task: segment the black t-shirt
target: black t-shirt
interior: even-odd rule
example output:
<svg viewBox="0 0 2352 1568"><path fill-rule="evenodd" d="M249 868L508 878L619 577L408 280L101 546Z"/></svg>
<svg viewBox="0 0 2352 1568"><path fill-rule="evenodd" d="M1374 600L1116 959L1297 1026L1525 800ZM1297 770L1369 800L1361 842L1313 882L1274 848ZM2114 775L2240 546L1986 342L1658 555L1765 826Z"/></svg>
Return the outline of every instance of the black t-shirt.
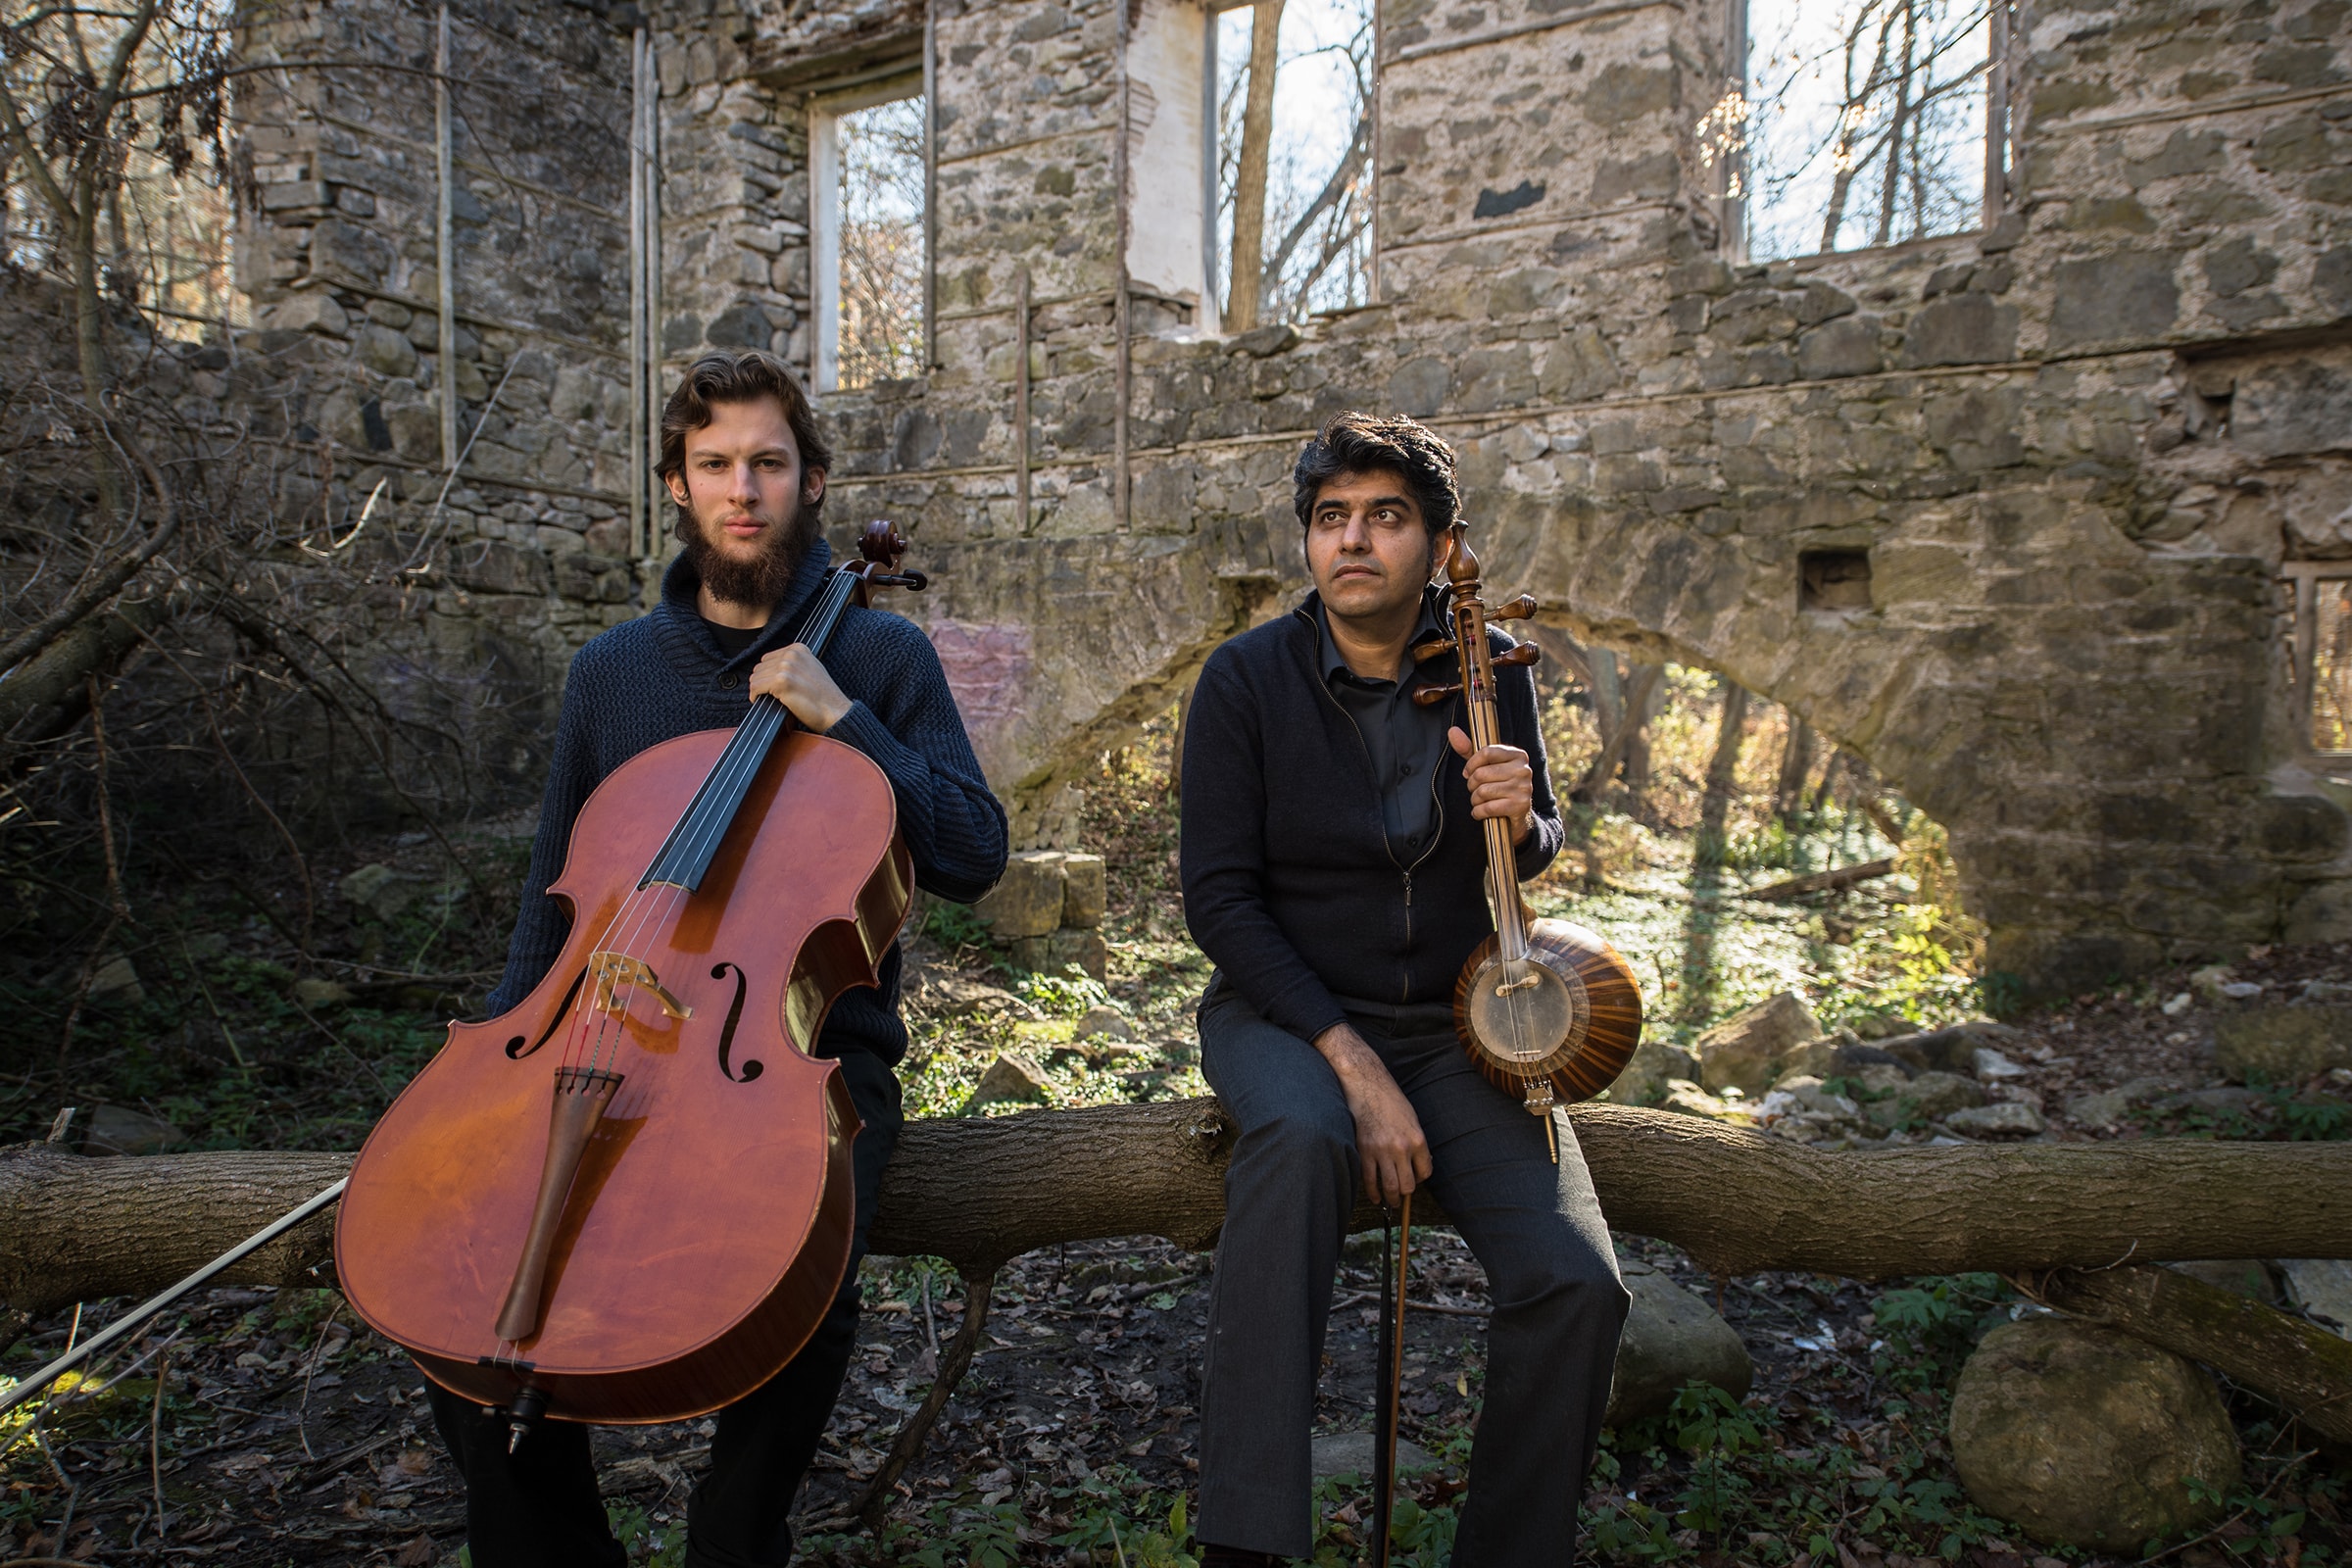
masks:
<svg viewBox="0 0 2352 1568"><path fill-rule="evenodd" d="M725 659L731 661L751 648L764 632L764 627L744 628L724 625L704 616L705 623L717 643Z"/></svg>

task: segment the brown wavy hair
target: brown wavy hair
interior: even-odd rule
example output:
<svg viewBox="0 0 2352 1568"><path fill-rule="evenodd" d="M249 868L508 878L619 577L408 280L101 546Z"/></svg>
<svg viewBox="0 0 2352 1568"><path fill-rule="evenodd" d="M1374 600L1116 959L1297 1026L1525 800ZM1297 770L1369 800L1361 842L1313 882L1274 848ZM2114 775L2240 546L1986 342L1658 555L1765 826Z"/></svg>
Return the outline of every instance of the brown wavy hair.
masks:
<svg viewBox="0 0 2352 1568"><path fill-rule="evenodd" d="M819 431L811 404L785 363L766 351L745 348L714 350L698 357L664 406L660 424L660 454L657 474L664 481L682 472L686 437L712 422L711 406L773 399L781 406L798 447L804 469L831 470L833 452ZM807 507L811 522L823 504L822 497ZM687 514L681 508L678 525L682 538L688 523Z"/></svg>

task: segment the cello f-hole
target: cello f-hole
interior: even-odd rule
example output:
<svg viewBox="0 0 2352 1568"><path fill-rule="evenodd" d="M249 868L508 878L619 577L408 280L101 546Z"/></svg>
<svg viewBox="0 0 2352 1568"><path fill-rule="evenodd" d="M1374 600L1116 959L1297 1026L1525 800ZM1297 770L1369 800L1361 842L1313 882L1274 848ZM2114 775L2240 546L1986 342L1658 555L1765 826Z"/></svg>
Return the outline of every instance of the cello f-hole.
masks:
<svg viewBox="0 0 2352 1568"><path fill-rule="evenodd" d="M525 1037L520 1035L511 1038L504 1049L508 1058L518 1060L536 1053L571 1015L572 1007L589 971L584 967L576 975L537 1040L525 1044Z"/></svg>
<svg viewBox="0 0 2352 1568"><path fill-rule="evenodd" d="M733 973L735 988L719 1041L717 1058L721 1073L733 1082L747 1083L757 1079L763 1071L763 1063L755 1059L744 1061L739 1073L732 1068L730 1061L732 1044L742 1012L748 980L740 966L723 960L710 970L712 979L722 979Z"/></svg>

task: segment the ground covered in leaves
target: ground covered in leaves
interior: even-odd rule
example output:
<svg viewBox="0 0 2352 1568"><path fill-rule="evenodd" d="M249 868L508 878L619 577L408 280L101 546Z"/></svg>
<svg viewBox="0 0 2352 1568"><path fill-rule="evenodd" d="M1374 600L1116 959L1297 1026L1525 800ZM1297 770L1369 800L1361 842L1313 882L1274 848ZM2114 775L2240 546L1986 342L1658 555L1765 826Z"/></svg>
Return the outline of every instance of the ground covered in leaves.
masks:
<svg viewBox="0 0 2352 1568"><path fill-rule="evenodd" d="M169 1124L175 1148L349 1148L497 974L528 820L483 824L455 845L421 835L364 846L296 886L192 889L184 905L143 912L122 952L133 983L91 988L72 973L7 975L9 1000L67 1025L0 1086L0 1117L16 1139L43 1137L64 1105L110 1106ZM860 1350L799 1511L806 1560L844 1567L1188 1564L1201 1334L1210 1261L1151 1241L1034 1253L1001 1273L979 1357L875 1532L855 1517L883 1450L925 1393L965 1309L963 1281L935 1259L870 1260ZM462 1561L463 1506L410 1362L350 1321L333 1293L220 1291L196 1298L46 1404L5 1422L0 1558L134 1564L447 1563ZM1599 1560L1901 1568L1915 1560L2034 1568L2090 1559L2043 1551L1968 1507L1942 1438L1953 1376L1979 1334L2034 1307L1989 1275L1875 1286L1785 1273L1711 1280L1672 1250L1626 1236L1620 1248L1709 1298L1749 1348L1757 1384L1742 1403L1694 1386L1669 1415L1607 1435L1586 1497L1584 1548ZM1572 807L1576 843L1532 893L1540 908L1599 927L1637 965L1659 1035L1677 1042L1774 991L1800 990L1825 1024L1873 1038L1971 1017L1988 1004L1935 828L1889 802L1824 797L1788 818L1769 809L1761 740L1731 809L1703 798L1705 677L1680 671L1645 785ZM1108 979L1016 973L956 906L926 909L907 1004L916 1043L903 1071L910 1115L1005 1112L969 1103L983 1071L1007 1050L1039 1062L1047 1103L1073 1104L1203 1094L1189 1011L1207 971L1182 925L1165 721L1089 779L1086 838L1111 864ZM2211 1034L2229 984L2279 999L2352 981L2352 949L2251 953L2223 975L2183 970L2114 986L2013 1019L2019 1074L1998 1087L2045 1114L2049 1137L2344 1137L2339 1095L2285 1097L2214 1083ZM1473 1259L1443 1231L1416 1245L1404 1434L1432 1455L1399 1514L1400 1564L1446 1561L1483 1385L1484 1279ZM2247 1448L2247 1478L2208 1530L2155 1549L2197 1568L2239 1561L2325 1568L2347 1551L2343 1471L2292 1446L2257 1399L2228 1390ZM615 1526L640 1563L680 1561L685 1498L708 1452L709 1422L601 1431L595 1441ZM1328 1433L1369 1429L1379 1261L1359 1237L1340 1284L1318 1423ZM1322 1483L1317 1563L1354 1562L1371 1509L1360 1476ZM98 1302L15 1327L7 1366L30 1368L126 1304ZM1759 902L1751 893L1785 876L1884 856L1900 871L1810 902ZM2161 1087L2093 1121L2070 1110L2091 1096L2153 1079ZM1555 705L1557 774L1571 775L1581 738L1576 713ZM1080 1032L1106 1008L1125 1038Z"/></svg>

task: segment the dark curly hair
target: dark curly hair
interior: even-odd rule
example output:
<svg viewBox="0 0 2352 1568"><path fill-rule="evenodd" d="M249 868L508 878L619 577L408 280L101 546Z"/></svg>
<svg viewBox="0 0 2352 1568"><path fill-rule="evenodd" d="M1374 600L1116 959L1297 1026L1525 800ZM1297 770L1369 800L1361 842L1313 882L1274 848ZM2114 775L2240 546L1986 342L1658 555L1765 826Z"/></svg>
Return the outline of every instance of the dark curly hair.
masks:
<svg viewBox="0 0 2352 1568"><path fill-rule="evenodd" d="M772 399L780 404L796 441L804 468L831 469L834 455L819 431L810 403L785 363L766 351L745 348L714 350L698 357L664 406L659 427L660 449L658 475L665 481L683 470L686 437L712 422L711 406ZM808 510L821 508L822 497ZM684 528L684 514L681 508L681 536Z"/></svg>
<svg viewBox="0 0 2352 1568"><path fill-rule="evenodd" d="M1295 511L1302 529L1309 523L1316 495L1325 482L1344 474L1385 471L1398 473L1416 500L1433 541L1453 523L1461 506L1453 450L1430 429L1408 416L1345 412L1331 417L1303 449L1294 470Z"/></svg>

